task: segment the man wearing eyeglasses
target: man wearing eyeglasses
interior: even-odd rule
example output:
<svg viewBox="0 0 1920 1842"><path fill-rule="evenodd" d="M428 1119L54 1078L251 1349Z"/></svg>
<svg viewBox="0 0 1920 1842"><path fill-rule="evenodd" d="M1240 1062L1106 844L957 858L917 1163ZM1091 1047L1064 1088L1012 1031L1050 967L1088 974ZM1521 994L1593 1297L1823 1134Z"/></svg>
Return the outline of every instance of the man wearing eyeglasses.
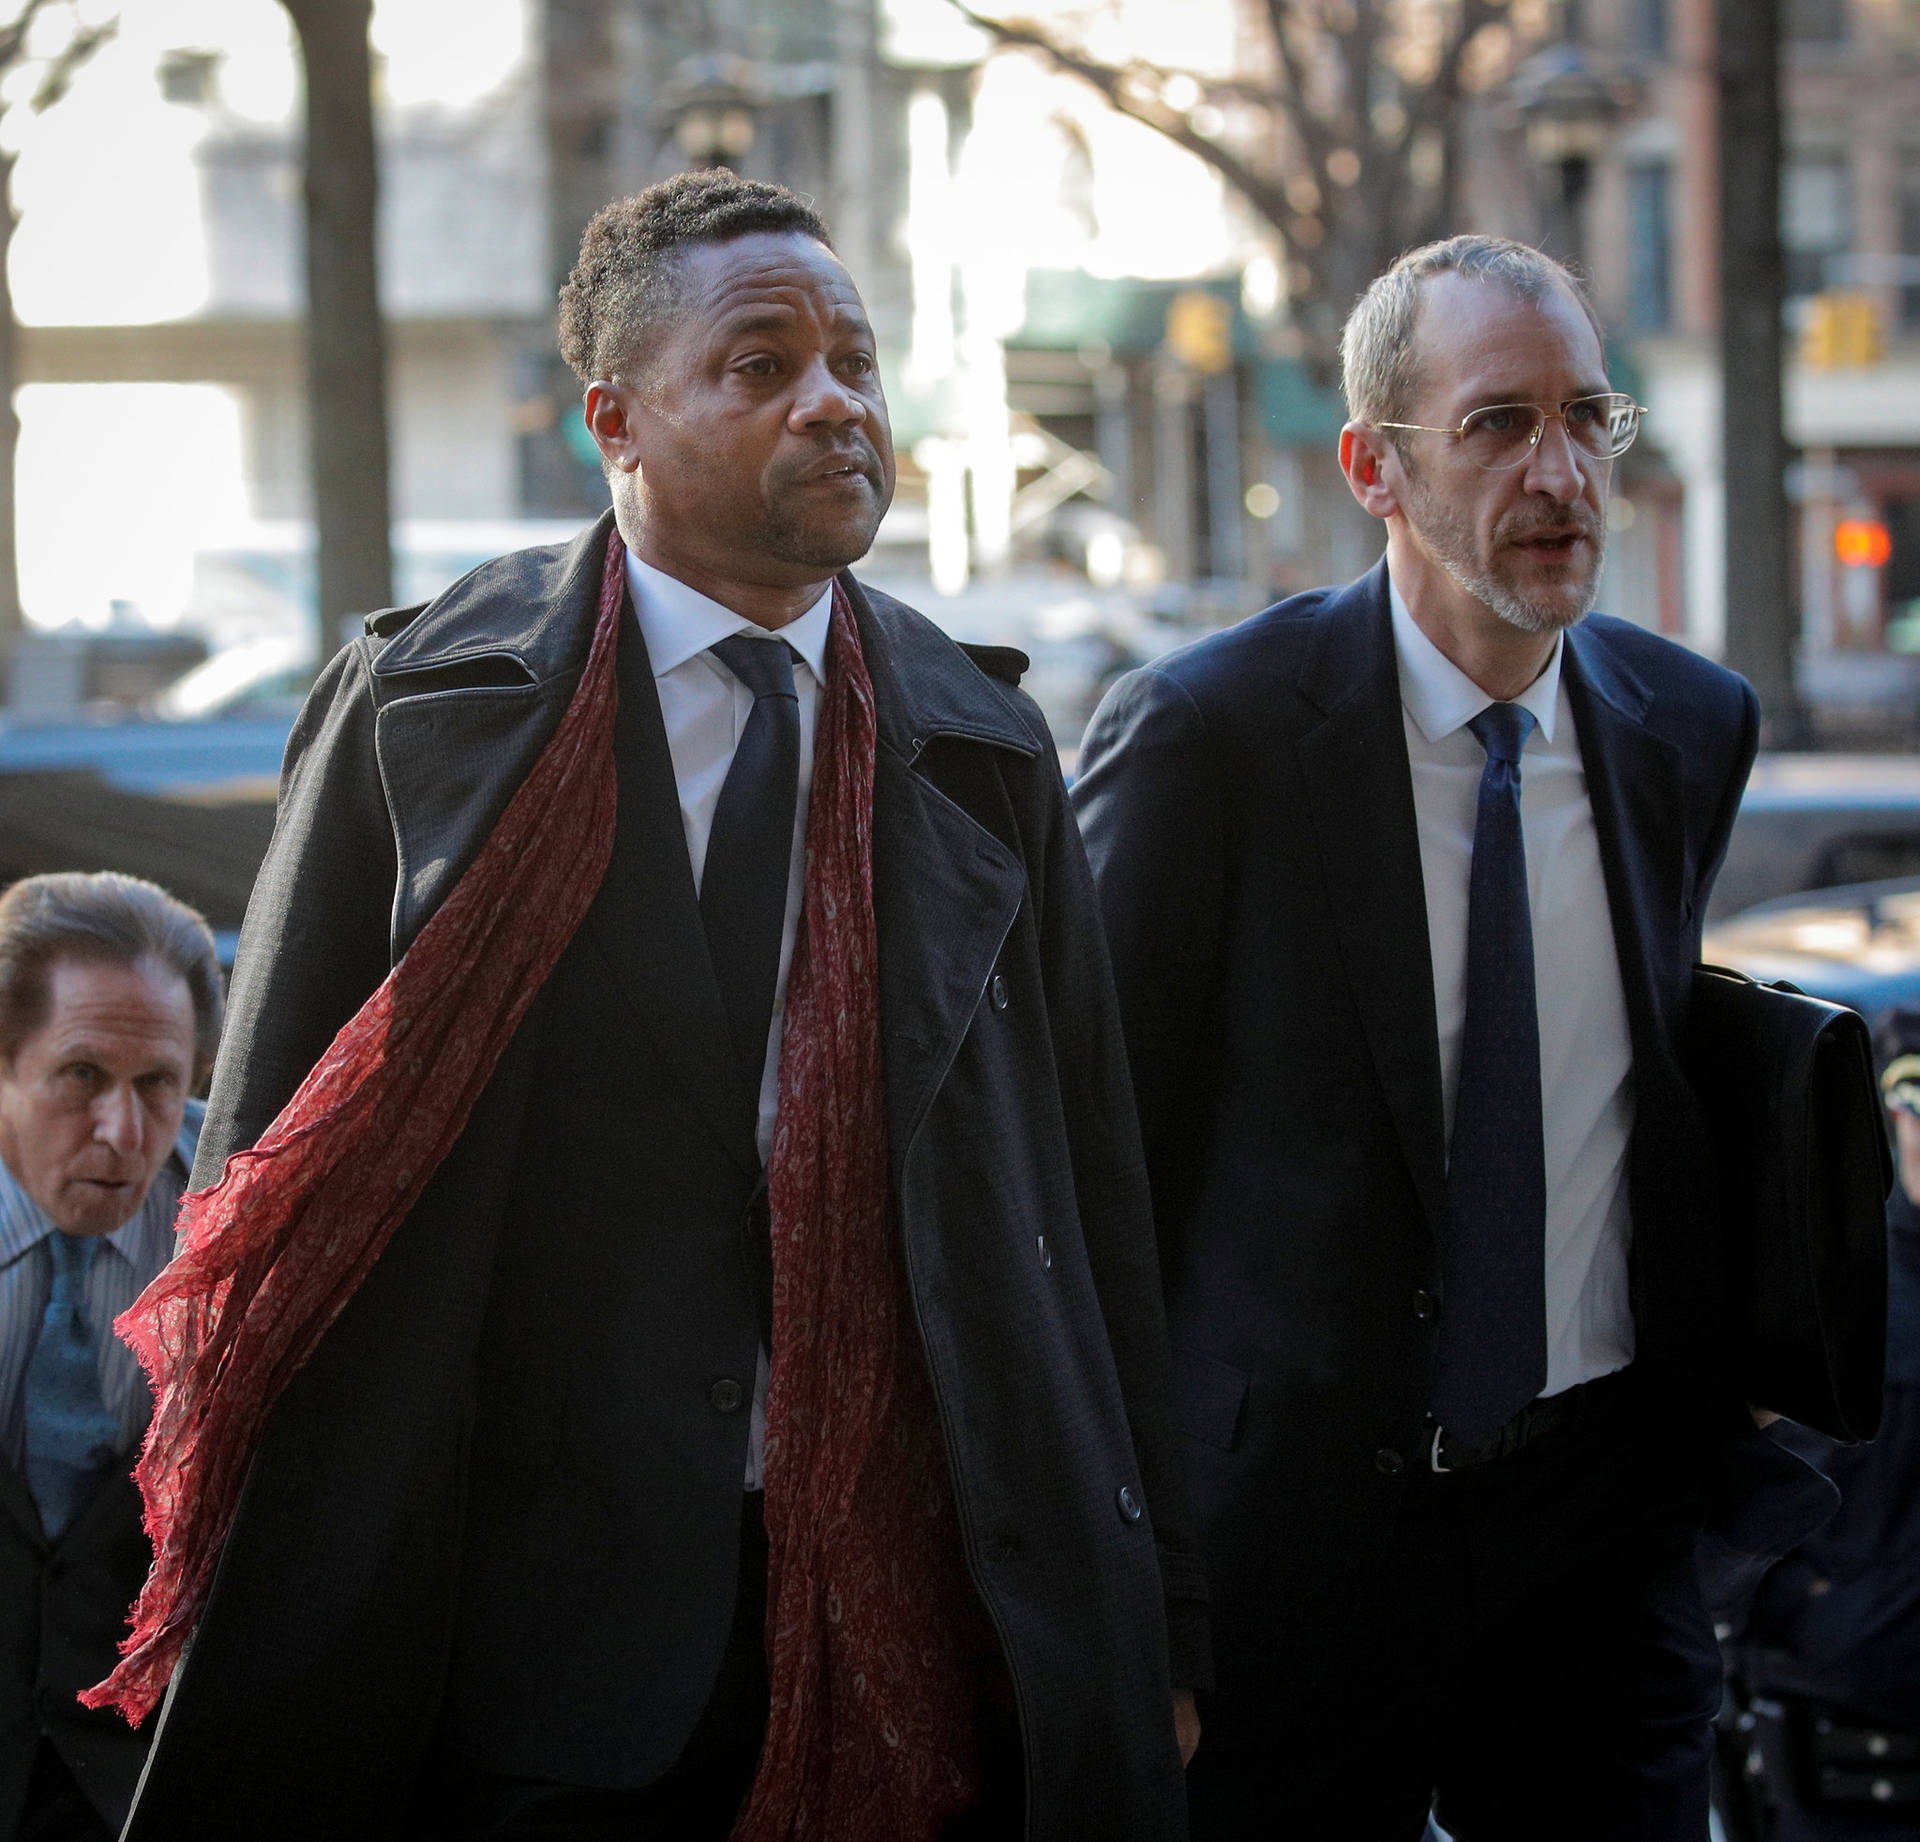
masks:
<svg viewBox="0 0 1920 1842"><path fill-rule="evenodd" d="M1701 1842L1707 1831L1708 1724L1718 1697L1718 1658L1691 1564L1701 1479L1717 1444L1750 1421L1726 1381L1707 1143L1675 1050L1702 917L1757 743L1757 701L1741 679L1628 621L1588 614L1601 570L1611 472L1643 412L1609 385L1596 317L1571 274L1523 245L1466 236L1407 254L1364 295L1345 328L1342 465L1357 501L1385 525L1386 558L1356 584L1301 595L1123 679L1093 719L1075 792L1112 944L1161 1233L1185 1452L1211 1566L1218 1682L1189 1781L1194 1837L1416 1842L1432 1815L1462 1842Z"/></svg>

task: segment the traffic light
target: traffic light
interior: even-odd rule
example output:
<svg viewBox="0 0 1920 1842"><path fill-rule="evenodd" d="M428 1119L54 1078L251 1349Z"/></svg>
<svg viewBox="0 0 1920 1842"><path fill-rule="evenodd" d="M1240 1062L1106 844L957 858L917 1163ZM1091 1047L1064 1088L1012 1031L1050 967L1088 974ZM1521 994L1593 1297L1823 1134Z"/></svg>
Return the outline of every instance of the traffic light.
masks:
<svg viewBox="0 0 1920 1842"><path fill-rule="evenodd" d="M1204 373L1219 374L1231 368L1233 361L1232 338L1232 309L1228 302L1207 290L1183 288L1169 303L1166 324L1166 339L1169 349L1183 362Z"/></svg>
<svg viewBox="0 0 1920 1842"><path fill-rule="evenodd" d="M1802 336L1801 353L1805 365L1816 370L1870 367L1880 361L1883 345L1879 315L1874 300L1868 295L1847 291L1827 291L1811 298Z"/></svg>
<svg viewBox="0 0 1920 1842"><path fill-rule="evenodd" d="M1869 519L1844 519L1834 527L1834 549L1837 560L1845 567L1882 568L1890 558L1892 546L1890 530L1883 522Z"/></svg>

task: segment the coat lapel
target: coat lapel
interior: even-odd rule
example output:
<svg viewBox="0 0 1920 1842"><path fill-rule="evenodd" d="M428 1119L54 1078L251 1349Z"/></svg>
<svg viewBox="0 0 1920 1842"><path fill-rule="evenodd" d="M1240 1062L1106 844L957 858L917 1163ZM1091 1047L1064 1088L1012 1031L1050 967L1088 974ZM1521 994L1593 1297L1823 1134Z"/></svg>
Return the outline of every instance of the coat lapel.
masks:
<svg viewBox="0 0 1920 1842"><path fill-rule="evenodd" d="M1301 675L1300 692L1325 715L1296 742L1339 948L1347 966L1348 982L1405 1156L1432 1229L1438 1234L1445 1219L1443 1110L1434 997L1418 836L1389 613L1385 563L1332 599L1317 617L1318 631Z"/></svg>
<svg viewBox="0 0 1920 1842"><path fill-rule="evenodd" d="M400 860L392 939L396 958L467 868L561 719L576 685L592 634L611 519L609 513L568 546L516 553L467 577L387 643L376 657L377 751ZM607 963L612 982L732 1156L757 1172L753 1127L731 1082L724 1013L706 950L658 698L639 630L628 605L618 657L616 833L608 871L583 927Z"/></svg>
<svg viewBox="0 0 1920 1842"><path fill-rule="evenodd" d="M913 1137L969 1028L1026 893L1026 874L1013 851L937 786L928 773L928 745L942 741L1002 748L1033 758L1045 744L1017 717L1010 702L957 647L911 611L844 578L859 623L863 651L874 685L879 730L874 789L874 892L891 1166L897 1187Z"/></svg>
<svg viewBox="0 0 1920 1842"><path fill-rule="evenodd" d="M515 553L472 572L389 639L373 658L377 759L399 858L390 947L396 961L471 863L563 716L588 653L611 518L610 513L569 545Z"/></svg>
<svg viewBox="0 0 1920 1842"><path fill-rule="evenodd" d="M1660 980L1653 944L1678 938L1683 930L1682 762L1678 748L1646 726L1652 693L1611 654L1602 631L1585 622L1568 632L1562 675L1574 719L1602 865L1635 1062L1643 1069L1669 1039L1661 1023Z"/></svg>
<svg viewBox="0 0 1920 1842"><path fill-rule="evenodd" d="M619 693L615 740L618 798L614 849L599 893L584 922L626 1003L728 1152L750 1172L759 1170L754 1116L742 1108L734 1076L725 1011L709 958L658 697L639 626L628 610L617 664Z"/></svg>

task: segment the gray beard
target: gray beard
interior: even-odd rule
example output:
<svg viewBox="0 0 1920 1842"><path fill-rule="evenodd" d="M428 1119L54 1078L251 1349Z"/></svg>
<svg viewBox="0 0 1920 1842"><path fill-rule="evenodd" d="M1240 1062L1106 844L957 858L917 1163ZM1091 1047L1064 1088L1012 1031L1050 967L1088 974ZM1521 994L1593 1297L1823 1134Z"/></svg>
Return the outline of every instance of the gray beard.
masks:
<svg viewBox="0 0 1920 1842"><path fill-rule="evenodd" d="M1413 524L1429 550L1456 584L1517 630L1529 634L1558 632L1578 624L1591 606L1604 563L1605 525L1590 534L1594 563L1581 592L1569 600L1556 597L1551 603L1530 598L1479 567L1473 559L1470 535L1450 512L1435 507L1423 489Z"/></svg>

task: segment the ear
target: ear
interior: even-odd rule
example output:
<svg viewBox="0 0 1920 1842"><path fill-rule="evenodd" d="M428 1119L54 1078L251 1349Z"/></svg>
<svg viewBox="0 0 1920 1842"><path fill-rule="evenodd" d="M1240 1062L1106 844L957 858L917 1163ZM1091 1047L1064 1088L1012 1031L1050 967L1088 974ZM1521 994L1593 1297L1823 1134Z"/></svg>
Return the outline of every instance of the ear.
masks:
<svg viewBox="0 0 1920 1842"><path fill-rule="evenodd" d="M586 387L582 418L608 466L620 472L636 472L641 464L637 437L638 391L616 380L595 380Z"/></svg>
<svg viewBox="0 0 1920 1842"><path fill-rule="evenodd" d="M1340 465L1355 498L1366 511L1381 519L1391 518L1399 509L1393 482L1401 473L1398 453L1382 432L1356 421L1349 421L1342 429L1339 446Z"/></svg>

